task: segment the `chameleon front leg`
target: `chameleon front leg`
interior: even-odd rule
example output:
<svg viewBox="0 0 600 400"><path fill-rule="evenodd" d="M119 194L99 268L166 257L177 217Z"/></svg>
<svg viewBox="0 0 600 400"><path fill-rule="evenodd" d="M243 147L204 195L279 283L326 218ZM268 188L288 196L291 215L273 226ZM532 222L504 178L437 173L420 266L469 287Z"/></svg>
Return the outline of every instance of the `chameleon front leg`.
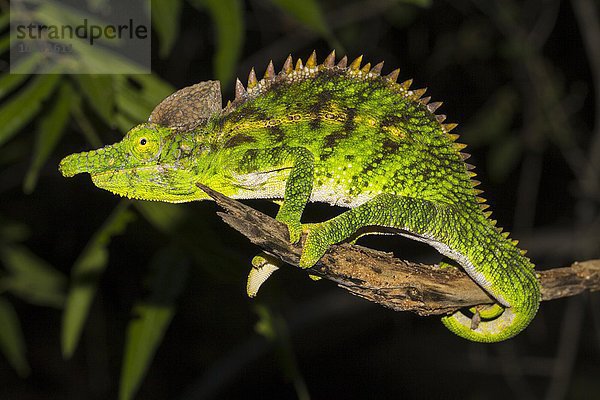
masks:
<svg viewBox="0 0 600 400"><path fill-rule="evenodd" d="M313 186L314 174L314 156L307 148L299 147L280 146L275 148L249 150L244 154L239 171L243 173L258 172L289 168L290 172L286 181L283 201L276 216L276 220L285 223L288 227L291 243L296 243L301 239L302 231L300 220L305 207L310 198Z"/></svg>
<svg viewBox="0 0 600 400"><path fill-rule="evenodd" d="M312 191L314 175L314 157L308 149L301 147L292 147L282 146L269 149L249 150L245 155L241 164L245 167L243 172L256 171L266 171L283 168L291 168L286 182L283 199L275 219L287 225L291 243L296 243L300 240L302 232L301 217ZM279 268L281 262L263 252L253 258L252 265L247 282L247 293L249 297L255 297L262 284Z"/></svg>

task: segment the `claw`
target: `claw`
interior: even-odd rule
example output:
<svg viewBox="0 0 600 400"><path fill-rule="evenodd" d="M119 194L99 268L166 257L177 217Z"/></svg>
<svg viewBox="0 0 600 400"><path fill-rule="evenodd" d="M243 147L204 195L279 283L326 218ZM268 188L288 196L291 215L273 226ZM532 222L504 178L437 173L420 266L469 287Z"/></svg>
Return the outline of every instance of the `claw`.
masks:
<svg viewBox="0 0 600 400"><path fill-rule="evenodd" d="M252 264L252 268L250 271L248 276L246 289L248 297L253 298L256 296L261 286L279 267L261 255L253 257Z"/></svg>
<svg viewBox="0 0 600 400"><path fill-rule="evenodd" d="M471 330L476 330L481 322L481 316L478 309L476 309L474 314L471 320Z"/></svg>
<svg viewBox="0 0 600 400"><path fill-rule="evenodd" d="M299 242L301 238L302 234L302 228L300 223L296 224L287 224L290 239L290 243L294 244Z"/></svg>

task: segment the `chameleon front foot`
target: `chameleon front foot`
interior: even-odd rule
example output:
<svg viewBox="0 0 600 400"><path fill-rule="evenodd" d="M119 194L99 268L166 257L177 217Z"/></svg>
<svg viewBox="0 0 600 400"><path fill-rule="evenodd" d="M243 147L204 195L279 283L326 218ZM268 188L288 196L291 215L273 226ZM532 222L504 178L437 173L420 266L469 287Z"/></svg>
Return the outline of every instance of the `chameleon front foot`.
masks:
<svg viewBox="0 0 600 400"><path fill-rule="evenodd" d="M273 258L264 253L259 254L252 259L252 267L248 276L246 289L248 297L253 298L256 296L260 288L275 271L279 269L279 261Z"/></svg>
<svg viewBox="0 0 600 400"><path fill-rule="evenodd" d="M295 244L299 242L301 238L303 230L302 225L300 222L285 222L288 228L289 237L290 239L290 243Z"/></svg>

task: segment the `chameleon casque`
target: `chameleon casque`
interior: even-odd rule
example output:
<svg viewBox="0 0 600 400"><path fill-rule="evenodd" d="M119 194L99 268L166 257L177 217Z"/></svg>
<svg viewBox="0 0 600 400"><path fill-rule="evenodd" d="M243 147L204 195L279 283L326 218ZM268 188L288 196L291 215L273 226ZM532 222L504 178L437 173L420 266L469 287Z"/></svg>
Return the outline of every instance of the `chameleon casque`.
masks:
<svg viewBox="0 0 600 400"><path fill-rule="evenodd" d="M540 290L533 265L489 216L470 165L464 162L468 155L460 152L466 145L456 143L458 135L450 133L457 124L444 124L445 116L434 114L440 105L422 97L426 90L410 90L411 81L395 83L400 70L381 76L382 64L361 66L362 56L348 64L346 56L337 62L334 51L319 65L314 51L305 63L288 57L279 73L269 64L262 80L257 79L253 68L246 88L237 80L234 100L222 109L219 81L206 81L180 90L168 97L155 108L148 121L131 129L120 142L92 151L70 155L61 161L60 170L65 177L88 172L96 186L129 198L177 203L209 199L195 184L199 182L233 198L282 200L276 219L288 225L291 242L299 242L303 229L308 231L300 263L303 268L310 268L323 256L329 246L381 228L428 244L459 264L474 280L496 300L497 305L472 315L460 311L442 318L444 325L459 336L478 342L495 342L510 338L522 331L535 316L540 303ZM308 201L326 203L350 208L337 217L321 223L301 225L301 216ZM256 256L249 280L249 291L255 291L276 267L266 256Z"/></svg>

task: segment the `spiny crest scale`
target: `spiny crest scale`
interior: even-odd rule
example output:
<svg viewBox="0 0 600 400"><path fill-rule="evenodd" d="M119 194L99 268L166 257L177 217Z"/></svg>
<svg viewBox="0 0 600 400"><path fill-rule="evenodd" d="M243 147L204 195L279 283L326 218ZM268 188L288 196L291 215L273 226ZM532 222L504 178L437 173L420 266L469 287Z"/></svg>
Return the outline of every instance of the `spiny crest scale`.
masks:
<svg viewBox="0 0 600 400"><path fill-rule="evenodd" d="M323 66L327 68L332 68L335 64L335 50L333 50L325 59L323 63Z"/></svg>
<svg viewBox="0 0 600 400"><path fill-rule="evenodd" d="M249 74L247 87L245 89L239 78L236 82L235 91L235 97L232 107L227 107L228 112L238 105L268 89L272 82L288 79L296 74L300 74L306 79L321 70L334 68L350 72L360 79L383 79L393 86L405 92L407 97L422 104L435 118L441 125L443 130L447 133L453 142L457 139L459 135L449 134L458 124L453 123L443 124L447 116L443 114L434 114L443 102L430 102L431 96L423 97L428 88L417 89L410 91L413 80L409 79L399 84L396 83L400 73L400 68L395 69L385 76L380 75L383 69L384 61L380 62L371 68L372 64L368 63L361 67L363 56L356 57L349 65L347 56L342 57L336 64L335 49L323 60L321 66L317 62L317 54L314 50L307 59L305 65L299 57L295 63L291 53L285 60L280 75L276 74L272 61L270 61L265 71L264 78L259 81L256 76L254 67ZM460 151L465 146L455 143L455 147ZM468 158L461 154L464 159Z"/></svg>
<svg viewBox="0 0 600 400"><path fill-rule="evenodd" d="M317 65L317 57L316 52L314 49L313 51L307 60L306 65L307 68L315 68Z"/></svg>
<svg viewBox="0 0 600 400"><path fill-rule="evenodd" d="M350 69L354 71L359 71L363 56L361 55L355 59L349 66Z"/></svg>
<svg viewBox="0 0 600 400"><path fill-rule="evenodd" d="M288 74L292 72L293 70L293 60L291 54L286 58L282 70L285 74Z"/></svg>
<svg viewBox="0 0 600 400"><path fill-rule="evenodd" d="M425 93L427 90L427 88L423 88L419 89L413 90L413 94L415 99L416 100L420 99Z"/></svg>
<svg viewBox="0 0 600 400"><path fill-rule="evenodd" d="M250 89L254 88L258 83L254 67L253 66L249 74L247 87Z"/></svg>
<svg viewBox="0 0 600 400"><path fill-rule="evenodd" d="M433 103L429 103L428 106L429 111L433 113L444 103L442 102L431 102Z"/></svg>
<svg viewBox="0 0 600 400"><path fill-rule="evenodd" d="M238 100L243 98L247 94L246 90L241 81L237 77L235 88L235 100Z"/></svg>
<svg viewBox="0 0 600 400"><path fill-rule="evenodd" d="M274 79L275 75L275 69L272 60L270 60L270 61L265 72L264 77L263 79L268 80Z"/></svg>
<svg viewBox="0 0 600 400"><path fill-rule="evenodd" d="M400 70L401 69L397 68L387 75L386 78L389 82L393 83L397 83L396 82L399 76ZM403 89L408 90L406 89L401 86Z"/></svg>
<svg viewBox="0 0 600 400"><path fill-rule="evenodd" d="M446 130L444 131L449 132L451 131L459 125L456 123L449 123L447 124L443 124L442 127Z"/></svg>
<svg viewBox="0 0 600 400"><path fill-rule="evenodd" d="M384 62L385 61L381 61L381 62L375 65L371 70L371 74L375 76L379 76L381 73L383 68Z"/></svg>

